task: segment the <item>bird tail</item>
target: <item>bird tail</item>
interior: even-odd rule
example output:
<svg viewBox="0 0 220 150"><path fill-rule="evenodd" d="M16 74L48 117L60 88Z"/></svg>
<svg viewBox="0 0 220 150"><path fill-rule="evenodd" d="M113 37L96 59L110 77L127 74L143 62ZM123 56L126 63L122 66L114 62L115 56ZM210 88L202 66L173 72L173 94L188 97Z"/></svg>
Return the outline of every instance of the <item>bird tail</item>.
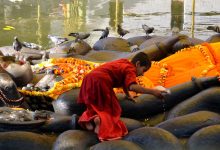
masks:
<svg viewBox="0 0 220 150"><path fill-rule="evenodd" d="M93 31L103 31L103 29L93 29Z"/></svg>

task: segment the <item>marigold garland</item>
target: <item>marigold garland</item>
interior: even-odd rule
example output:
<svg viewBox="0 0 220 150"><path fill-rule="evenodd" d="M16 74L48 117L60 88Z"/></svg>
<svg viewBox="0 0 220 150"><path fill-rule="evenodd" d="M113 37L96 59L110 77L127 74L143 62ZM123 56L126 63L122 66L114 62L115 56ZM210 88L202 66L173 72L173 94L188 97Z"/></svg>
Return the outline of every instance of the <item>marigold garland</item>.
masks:
<svg viewBox="0 0 220 150"><path fill-rule="evenodd" d="M167 68L169 68L167 64L166 63L162 63L154 61L152 62L152 66L156 66L160 68L159 71L160 76L158 81L158 85L164 86L165 84L165 82L169 72L169 69Z"/></svg>
<svg viewBox="0 0 220 150"><path fill-rule="evenodd" d="M78 59L74 58L56 58L46 61L49 63L46 63L44 62L33 67L36 69L36 68L39 70L43 68L50 69L55 66L56 66L53 71L54 74L63 76L65 78L64 79L60 81L55 83L53 87L47 91L44 92L38 91L18 90L25 95L36 96L48 96L53 98L54 99L55 99L61 94L71 89L80 87L84 76L93 69L99 66L101 64L88 61Z"/></svg>

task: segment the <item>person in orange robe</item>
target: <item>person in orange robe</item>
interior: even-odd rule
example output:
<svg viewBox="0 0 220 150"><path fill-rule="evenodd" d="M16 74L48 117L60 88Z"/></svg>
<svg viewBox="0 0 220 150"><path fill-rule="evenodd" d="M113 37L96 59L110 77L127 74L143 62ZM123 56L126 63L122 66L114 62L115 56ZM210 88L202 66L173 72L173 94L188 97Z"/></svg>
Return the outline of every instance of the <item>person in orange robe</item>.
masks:
<svg viewBox="0 0 220 150"><path fill-rule="evenodd" d="M131 61L125 59L121 59L110 62L105 63L97 68L93 70L84 77L81 87L77 103L84 103L87 107L86 111L81 115L78 122L84 128L88 130L93 130L97 134L100 141L109 140L119 139L124 136L128 133L127 129L124 123L120 119L121 112L121 108L113 88L118 87L122 87L127 97L134 101L130 96L128 91L133 91L139 93L151 94L159 98L163 98L163 93L166 93L166 91L162 89L145 88L141 86L136 83L136 76L141 76L146 71L150 68L151 64L146 53L141 52L136 54Z"/></svg>

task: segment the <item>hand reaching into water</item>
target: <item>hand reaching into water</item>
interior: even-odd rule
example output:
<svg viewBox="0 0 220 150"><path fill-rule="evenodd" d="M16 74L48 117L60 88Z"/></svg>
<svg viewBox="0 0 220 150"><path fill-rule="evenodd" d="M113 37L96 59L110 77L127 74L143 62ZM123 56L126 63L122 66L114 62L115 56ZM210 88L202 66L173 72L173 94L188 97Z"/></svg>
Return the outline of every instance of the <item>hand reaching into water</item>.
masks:
<svg viewBox="0 0 220 150"><path fill-rule="evenodd" d="M150 94L155 96L161 99L163 99L165 95L170 94L170 91L167 89L161 86L158 86L154 88L149 88L143 87L137 84L131 84L129 87L130 91L133 91L139 93L146 94ZM125 94L129 97L131 97L128 95L130 94ZM128 98L130 99L132 98L130 98ZM133 98L132 99L133 101Z"/></svg>
<svg viewBox="0 0 220 150"><path fill-rule="evenodd" d="M164 99L164 95L165 96L162 91L161 91L157 89L153 89L152 91L152 95L153 95L160 99Z"/></svg>
<svg viewBox="0 0 220 150"><path fill-rule="evenodd" d="M162 86L156 86L155 88L154 86L153 93L152 94L157 97L161 99L164 99L165 96L170 94L170 90L167 89Z"/></svg>

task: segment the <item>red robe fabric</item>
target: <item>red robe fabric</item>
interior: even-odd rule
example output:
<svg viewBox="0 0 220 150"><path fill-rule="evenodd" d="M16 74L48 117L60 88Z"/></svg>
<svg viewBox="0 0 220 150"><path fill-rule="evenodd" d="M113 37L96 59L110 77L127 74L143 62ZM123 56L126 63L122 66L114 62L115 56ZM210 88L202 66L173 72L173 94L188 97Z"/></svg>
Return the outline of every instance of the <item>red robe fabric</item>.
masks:
<svg viewBox="0 0 220 150"><path fill-rule="evenodd" d="M100 141L107 140L119 139L128 133L127 129L124 123L120 119L121 112L121 108L117 98L112 88L119 87L128 88L131 83L136 83L136 68L131 62L126 59L121 59L110 62L106 63L93 70L88 74L84 77L80 91L78 99L78 103L83 103L87 105L87 109L82 115L79 119L79 124L83 127L85 127L85 123L93 120L97 116L99 116L101 120L99 130L98 137Z"/></svg>

